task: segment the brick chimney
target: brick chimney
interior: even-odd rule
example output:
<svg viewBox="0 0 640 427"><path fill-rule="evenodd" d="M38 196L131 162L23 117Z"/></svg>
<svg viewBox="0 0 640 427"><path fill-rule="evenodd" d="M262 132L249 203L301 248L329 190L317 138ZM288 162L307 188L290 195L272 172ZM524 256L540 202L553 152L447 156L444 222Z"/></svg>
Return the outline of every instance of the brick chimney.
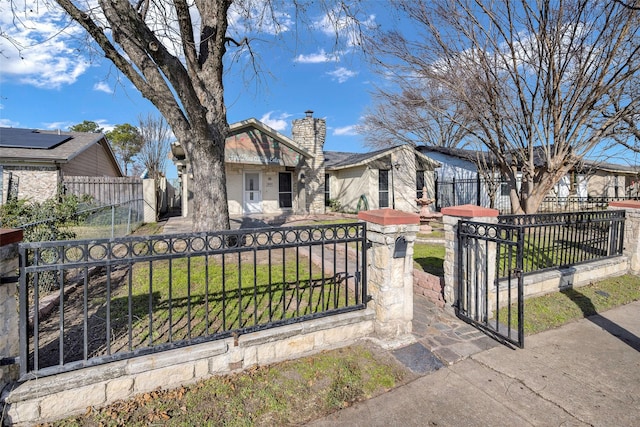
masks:
<svg viewBox="0 0 640 427"><path fill-rule="evenodd" d="M323 147L326 139L326 120L313 117L313 111L307 110L303 119L297 119L292 121L292 139L313 156L312 158L306 159L303 165L298 172L298 198L299 202L298 211L309 213L325 213L324 198L324 182L325 176Z"/></svg>

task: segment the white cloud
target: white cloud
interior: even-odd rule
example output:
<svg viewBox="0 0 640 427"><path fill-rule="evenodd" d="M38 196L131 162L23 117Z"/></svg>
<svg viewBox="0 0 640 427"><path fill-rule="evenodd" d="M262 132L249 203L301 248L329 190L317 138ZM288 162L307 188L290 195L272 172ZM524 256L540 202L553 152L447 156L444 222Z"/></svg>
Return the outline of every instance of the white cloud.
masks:
<svg viewBox="0 0 640 427"><path fill-rule="evenodd" d="M50 122L48 123L44 123L44 129L55 130L68 131L69 127L70 127L78 123L66 122Z"/></svg>
<svg viewBox="0 0 640 427"><path fill-rule="evenodd" d="M68 18L62 9L52 4L44 6L35 0L28 0L22 5L13 4L19 12L13 13L6 8L0 11L0 28L2 28L4 37L0 37L0 66L4 79L10 78L22 83L42 88L58 89L62 86L71 84L91 66L88 60L76 46L83 31L79 26L70 23Z"/></svg>
<svg viewBox="0 0 640 427"><path fill-rule="evenodd" d="M355 136L359 135L359 134L356 129L356 125L350 125L348 126L336 128L334 129L332 134L335 136Z"/></svg>
<svg viewBox="0 0 640 427"><path fill-rule="evenodd" d="M350 70L344 67L340 67L335 70L330 72L327 72L328 75L332 76L333 80L337 80L339 84L340 83L343 83L349 79L356 76L358 72Z"/></svg>
<svg viewBox="0 0 640 427"><path fill-rule="evenodd" d="M294 60L294 62L305 63L317 63L336 62L340 62L340 57L338 53L327 54L323 48L319 52L306 55L302 54L298 55Z"/></svg>
<svg viewBox="0 0 640 427"><path fill-rule="evenodd" d="M19 122L16 122L9 119L6 119L0 118L0 127L19 127Z"/></svg>
<svg viewBox="0 0 640 427"><path fill-rule="evenodd" d="M63 121L44 123L44 129L55 130L68 131L70 127L80 123L85 119L80 120L74 121ZM103 129L103 133L113 130L115 126L111 124L105 119L86 119L95 122L99 127Z"/></svg>
<svg viewBox="0 0 640 427"><path fill-rule="evenodd" d="M99 91L104 92L108 94L113 94L114 92L113 90L107 83L103 82L99 82L95 84L94 84L93 88L95 91Z"/></svg>
<svg viewBox="0 0 640 427"><path fill-rule="evenodd" d="M263 115L260 119L260 121L270 127L279 132L283 132L287 128L288 124L289 124L287 120L291 115L286 113L282 113L272 118L273 110Z"/></svg>

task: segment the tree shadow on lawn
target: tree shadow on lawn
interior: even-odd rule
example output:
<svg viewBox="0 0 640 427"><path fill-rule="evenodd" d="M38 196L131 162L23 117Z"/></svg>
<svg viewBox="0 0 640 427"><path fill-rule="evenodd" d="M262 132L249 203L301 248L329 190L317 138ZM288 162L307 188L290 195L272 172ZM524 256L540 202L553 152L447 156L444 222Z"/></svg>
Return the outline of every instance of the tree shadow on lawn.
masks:
<svg viewBox="0 0 640 427"><path fill-rule="evenodd" d="M599 314L598 313L596 308L590 298L573 288L568 288L560 291L560 292L568 297L571 301L575 303L582 312L584 317L590 321L628 345L635 350L640 352L640 338L631 332L608 319Z"/></svg>

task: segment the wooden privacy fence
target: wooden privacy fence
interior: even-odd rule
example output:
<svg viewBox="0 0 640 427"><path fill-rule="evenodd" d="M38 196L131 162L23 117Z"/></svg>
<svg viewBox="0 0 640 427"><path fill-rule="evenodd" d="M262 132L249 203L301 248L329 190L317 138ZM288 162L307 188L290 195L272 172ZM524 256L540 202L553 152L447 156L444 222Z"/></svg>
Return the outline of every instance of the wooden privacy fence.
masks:
<svg viewBox="0 0 640 427"><path fill-rule="evenodd" d="M94 201L102 205L111 205L124 203L132 200L143 199L143 179L135 177L102 177L80 176L68 176L63 178L63 186L68 194L82 195L87 194L93 197Z"/></svg>

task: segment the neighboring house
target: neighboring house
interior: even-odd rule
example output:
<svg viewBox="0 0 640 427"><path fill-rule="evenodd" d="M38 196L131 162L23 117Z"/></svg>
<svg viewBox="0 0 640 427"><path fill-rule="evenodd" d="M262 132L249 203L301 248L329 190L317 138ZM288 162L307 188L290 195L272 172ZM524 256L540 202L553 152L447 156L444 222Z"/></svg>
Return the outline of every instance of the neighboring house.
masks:
<svg viewBox="0 0 640 427"><path fill-rule="evenodd" d="M0 132L0 173L1 185L0 204L6 202L8 196L41 201L55 196L63 177L76 176L122 177L123 174L107 141L103 134L53 131L1 127Z"/></svg>
<svg viewBox="0 0 640 427"><path fill-rule="evenodd" d="M433 171L440 164L408 145L398 146L367 153L325 152L325 178L326 192L325 199L329 202L335 200L345 211L356 211L366 208L372 209L391 208L411 212L419 211L416 199L422 196L423 187L427 187L427 197L433 198Z"/></svg>
<svg viewBox="0 0 640 427"><path fill-rule="evenodd" d="M366 205L360 202L360 209L386 207L417 212L416 197L416 188L425 186L424 171L432 171L437 164L408 146L401 146L364 154L327 152L323 150L326 137L326 123L324 119L314 118L312 111L307 111L305 118L293 120L291 138L281 134L268 126L253 118L230 125L230 134L226 139L225 158L228 202L230 215L262 214L275 215L314 213L324 213L330 200L334 200L346 211L356 211L361 198L366 199ZM173 160L177 167L182 187L182 214L187 217L192 211L193 198L197 196L186 154L179 142L174 142L171 147Z"/></svg>
<svg viewBox="0 0 640 427"><path fill-rule="evenodd" d="M477 204L477 189L478 165L491 173L496 179L500 179L498 168L491 153L479 151L451 148L419 146L418 150L441 164L437 171L439 207L449 206L452 200L457 204ZM638 197L638 180L639 168L587 160L583 160L554 186L548 196L560 199L571 197L582 198L607 198ZM509 188L503 182L495 192L493 206L499 209L509 207ZM480 198L482 206L490 206L489 194L491 192L482 181ZM537 168L544 166L544 156L538 154L534 162ZM480 178L484 179L487 174L480 173ZM451 184L455 179L456 185Z"/></svg>

